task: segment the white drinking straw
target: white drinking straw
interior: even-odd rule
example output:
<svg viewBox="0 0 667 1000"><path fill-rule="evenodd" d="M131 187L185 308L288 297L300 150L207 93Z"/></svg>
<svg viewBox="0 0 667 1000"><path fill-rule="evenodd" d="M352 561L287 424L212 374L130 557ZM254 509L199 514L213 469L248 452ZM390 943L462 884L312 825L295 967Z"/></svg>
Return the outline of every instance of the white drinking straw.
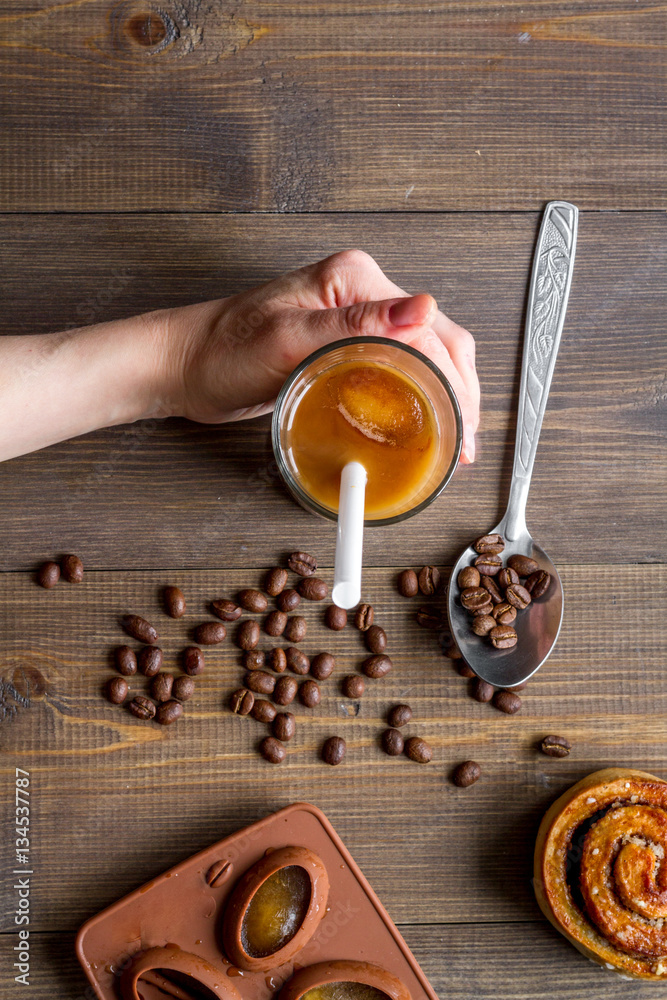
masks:
<svg viewBox="0 0 667 1000"><path fill-rule="evenodd" d="M361 574L363 547L363 536L365 501L365 490L367 478L365 467L355 460L345 465L341 474L333 591L332 596L333 604L348 610L358 606L361 594Z"/></svg>

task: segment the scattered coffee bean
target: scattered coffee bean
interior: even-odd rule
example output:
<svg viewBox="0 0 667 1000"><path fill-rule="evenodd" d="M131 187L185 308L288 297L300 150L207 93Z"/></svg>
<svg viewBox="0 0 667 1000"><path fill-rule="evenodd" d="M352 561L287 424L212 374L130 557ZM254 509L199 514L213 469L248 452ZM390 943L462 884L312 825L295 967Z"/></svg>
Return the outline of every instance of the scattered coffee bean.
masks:
<svg viewBox="0 0 667 1000"><path fill-rule="evenodd" d="M516 694L503 689L495 693L492 700L495 707L499 710L507 714L516 714L520 710L522 705L521 698Z"/></svg>
<svg viewBox="0 0 667 1000"><path fill-rule="evenodd" d="M347 611L332 604L327 609L325 616L325 623L328 628L335 631L339 631L345 628L347 621Z"/></svg>
<svg viewBox="0 0 667 1000"><path fill-rule="evenodd" d="M163 598L166 614L173 619L178 619L184 615L186 610L186 604L185 597L182 590L176 586L171 585L164 588Z"/></svg>
<svg viewBox="0 0 667 1000"><path fill-rule="evenodd" d="M226 635L226 628L224 624L220 622L207 622L201 624L195 628L194 633L195 641L201 645L217 645L225 639Z"/></svg>
<svg viewBox="0 0 667 1000"><path fill-rule="evenodd" d="M264 622L264 629L267 634L272 637L278 637L282 635L286 626L288 619L286 613L277 610L269 613Z"/></svg>
<svg viewBox="0 0 667 1000"><path fill-rule="evenodd" d="M157 706L156 715L156 721L162 725L170 725L179 719L184 713L183 705L178 701L172 699Z"/></svg>
<svg viewBox="0 0 667 1000"><path fill-rule="evenodd" d="M114 653L116 667L119 673L124 676L134 676L137 672L137 659L133 650L128 645L124 645L117 648Z"/></svg>
<svg viewBox="0 0 667 1000"><path fill-rule="evenodd" d="M410 569L406 569L401 572L397 579L397 588L400 595L407 598L415 596L419 590L419 586L418 577L414 570Z"/></svg>
<svg viewBox="0 0 667 1000"><path fill-rule="evenodd" d="M455 642L452 642L445 646L443 652L446 657L453 660L461 660L462 654L459 648Z"/></svg>
<svg viewBox="0 0 667 1000"><path fill-rule="evenodd" d="M420 571L418 577L418 585L420 592L426 596L430 596L438 591L440 584L441 576L439 570L434 566L424 566Z"/></svg>
<svg viewBox="0 0 667 1000"><path fill-rule="evenodd" d="M459 573L457 580L458 585L461 591L462 590L480 587L481 575L478 569L473 566L469 566L463 568Z"/></svg>
<svg viewBox="0 0 667 1000"><path fill-rule="evenodd" d="M430 630L439 631L445 628L445 622L443 617L437 609L423 606L419 608L416 614L416 620L419 626Z"/></svg>
<svg viewBox="0 0 667 1000"><path fill-rule="evenodd" d="M296 720L294 715L289 712L285 712L276 714L272 726L272 732L274 737L278 740L284 743L292 739L296 731Z"/></svg>
<svg viewBox="0 0 667 1000"><path fill-rule="evenodd" d="M411 721L413 713L411 707L407 704L395 704L388 712L387 720L390 727L394 729L399 729L406 725Z"/></svg>
<svg viewBox="0 0 667 1000"><path fill-rule="evenodd" d="M158 638L158 634L154 627L145 619L137 615L125 615L122 619L122 624L124 629L130 636L143 643L150 644L157 642Z"/></svg>
<svg viewBox="0 0 667 1000"><path fill-rule="evenodd" d="M202 673L204 669L204 656L202 650L196 646L188 646L183 650L182 657L182 666L185 673L190 676L195 676Z"/></svg>
<svg viewBox="0 0 667 1000"><path fill-rule="evenodd" d="M274 691L276 680L275 676L264 671L260 670L252 670L245 673L244 680L244 684L247 688L255 693L270 694Z"/></svg>
<svg viewBox="0 0 667 1000"><path fill-rule="evenodd" d="M268 572L265 578L263 589L270 597L277 597L284 589L288 580L288 573L284 568L276 567Z"/></svg>
<svg viewBox="0 0 667 1000"><path fill-rule="evenodd" d="M495 605L503 602L503 597L493 578L488 576L482 575L480 578L480 585L487 590L491 598L492 603Z"/></svg>
<svg viewBox="0 0 667 1000"><path fill-rule="evenodd" d="M384 730L381 736L381 740L382 748L387 755L394 756L398 756L404 752L404 740L402 734L395 728L389 728Z"/></svg>
<svg viewBox="0 0 667 1000"><path fill-rule="evenodd" d="M490 596L487 590L482 587L473 587L462 590L460 597L461 604L467 611L474 612L491 604Z"/></svg>
<svg viewBox="0 0 667 1000"><path fill-rule="evenodd" d="M366 676L373 679L377 679L385 676L391 669L393 665L391 659L386 655L372 655L362 662L362 670Z"/></svg>
<svg viewBox="0 0 667 1000"><path fill-rule="evenodd" d="M67 554L61 560L61 570L62 576L67 582L76 583L83 581L84 571L84 566L82 560L77 556L73 554Z"/></svg>
<svg viewBox="0 0 667 1000"><path fill-rule="evenodd" d="M244 650L254 649L258 644L260 636L260 630L258 622L254 620L246 620L239 625L235 637L237 645Z"/></svg>
<svg viewBox="0 0 667 1000"><path fill-rule="evenodd" d="M500 624L505 625L510 625L516 620L517 614L517 609L512 605L507 602L503 602L494 606L492 613L493 618Z"/></svg>
<svg viewBox="0 0 667 1000"><path fill-rule="evenodd" d="M335 668L335 658L331 653L325 652L320 652L312 660L310 666L310 674L317 680L321 681L327 679L333 672Z"/></svg>
<svg viewBox="0 0 667 1000"><path fill-rule="evenodd" d="M137 658L138 668L141 673L147 677L151 678L158 674L162 666L163 658L162 650L158 647L149 646L142 648Z"/></svg>
<svg viewBox="0 0 667 1000"><path fill-rule="evenodd" d="M540 748L543 753L550 757L561 758L568 756L572 748L572 744L566 738L559 736L547 736L541 741Z"/></svg>
<svg viewBox="0 0 667 1000"><path fill-rule="evenodd" d="M533 559L524 555L516 554L509 557L507 561L508 566L515 570L521 577L526 577L538 571L539 567L537 562Z"/></svg>
<svg viewBox="0 0 667 1000"><path fill-rule="evenodd" d="M165 702L169 701L172 695L173 681L173 675L161 672L153 677L150 688L150 692L153 699L158 702Z"/></svg>
<svg viewBox="0 0 667 1000"><path fill-rule="evenodd" d="M525 589L530 593L533 600L539 600L547 591L551 583L551 575L547 572L542 570L539 570L529 575L525 583Z"/></svg>
<svg viewBox="0 0 667 1000"><path fill-rule="evenodd" d="M372 625L364 632L364 637L366 646L369 651L376 654L383 653L387 645L387 637L384 629L377 625Z"/></svg>
<svg viewBox="0 0 667 1000"><path fill-rule="evenodd" d="M193 696L195 689L195 682L192 677L185 675L179 675L174 680L172 688L172 693L173 697L180 701L187 701Z"/></svg>
<svg viewBox="0 0 667 1000"><path fill-rule="evenodd" d="M520 578L517 572L510 567L505 567L500 570L497 576L498 585L503 588L505 588L513 584L520 583Z"/></svg>
<svg viewBox="0 0 667 1000"><path fill-rule="evenodd" d="M374 608L369 604L360 604L355 613L354 623L357 629L363 632L367 631L372 626L374 617Z"/></svg>
<svg viewBox="0 0 667 1000"><path fill-rule="evenodd" d="M240 606L246 610L255 613L261 613L267 610L268 604L267 596L260 591L255 589L242 589L237 596L237 601Z"/></svg>
<svg viewBox="0 0 667 1000"><path fill-rule="evenodd" d="M301 598L297 590L293 589L285 589L277 597L276 602L278 609L286 613L289 613L295 610L298 605L300 604Z"/></svg>
<svg viewBox="0 0 667 1000"><path fill-rule="evenodd" d="M224 622L232 622L238 620L242 614L242 608L237 605L234 601L227 599L222 599L211 602L211 609L213 613Z"/></svg>
<svg viewBox="0 0 667 1000"><path fill-rule="evenodd" d="M461 660L457 665L456 669L460 676L467 679L473 678L477 675L468 664Z"/></svg>
<svg viewBox="0 0 667 1000"><path fill-rule="evenodd" d="M487 703L492 700L495 690L494 686L480 678L476 678L472 684L472 697L477 701L481 703Z"/></svg>
<svg viewBox="0 0 667 1000"><path fill-rule="evenodd" d="M259 745L259 749L262 756L267 762L274 764L280 764L286 758L286 751L282 743L273 737L269 736L264 738Z"/></svg>
<svg viewBox="0 0 667 1000"><path fill-rule="evenodd" d="M284 637L290 642L300 642L306 637L307 629L306 619L297 615L288 618L284 631Z"/></svg>
<svg viewBox="0 0 667 1000"><path fill-rule="evenodd" d="M155 704L148 698L138 694L128 705L129 711L136 717L143 720L149 720L154 718L156 711Z"/></svg>
<svg viewBox="0 0 667 1000"><path fill-rule="evenodd" d="M298 689L298 684L295 678L290 676L280 676L277 680L272 696L274 703L284 706L293 702L296 696Z"/></svg>
<svg viewBox="0 0 667 1000"><path fill-rule="evenodd" d="M470 760L462 763L457 766L453 772L452 779L455 785L463 788L468 787L475 783L479 778L481 774L481 767L477 762Z"/></svg>
<svg viewBox="0 0 667 1000"><path fill-rule="evenodd" d="M312 601L320 601L325 599L328 594L328 587L325 581L316 577L308 577L300 581L297 589L301 596L307 600Z"/></svg>
<svg viewBox="0 0 667 1000"><path fill-rule="evenodd" d="M253 708L255 699L252 691L242 687L233 692L230 698L229 707L233 713L244 716L250 714Z"/></svg>
<svg viewBox="0 0 667 1000"><path fill-rule="evenodd" d="M505 546L504 538L496 533L484 535L479 537L473 544L475 551L480 554L498 554L504 550Z"/></svg>
<svg viewBox="0 0 667 1000"><path fill-rule="evenodd" d="M412 760L419 763L427 763L431 761L432 757L432 749L426 741L419 737L413 736L405 740L404 749L405 754Z"/></svg>
<svg viewBox="0 0 667 1000"><path fill-rule="evenodd" d="M346 750L346 744L344 739L340 737L334 736L328 738L323 745L321 755L324 762L332 766L340 764L344 758Z"/></svg>
<svg viewBox="0 0 667 1000"><path fill-rule="evenodd" d="M475 560L474 564L482 576L493 576L497 574L502 567L502 559L500 555L488 554L478 555Z"/></svg>
<svg viewBox="0 0 667 1000"><path fill-rule="evenodd" d="M365 689L365 682L362 676L358 675L346 675L342 681L342 690L345 697L353 699L357 699L363 696Z"/></svg>
<svg viewBox="0 0 667 1000"><path fill-rule="evenodd" d="M309 554L304 552L294 552L288 558L288 566L294 572L303 577L308 577L313 575L317 569L317 559Z"/></svg>
<svg viewBox="0 0 667 1000"><path fill-rule="evenodd" d="M528 681L525 681L520 684L505 688L505 690L512 692L519 692L525 689L528 685Z"/></svg>
<svg viewBox="0 0 667 1000"><path fill-rule="evenodd" d="M506 589L505 594L506 602L520 610L526 608L531 602L531 595L524 587L519 584L512 584Z"/></svg>
<svg viewBox="0 0 667 1000"><path fill-rule="evenodd" d="M310 661L304 652L296 647L291 646L286 649L286 663L289 670L298 675L305 675L309 673L310 669Z"/></svg>
<svg viewBox="0 0 667 1000"><path fill-rule="evenodd" d="M491 615L481 614L483 615L476 615L473 619L471 627L474 633L479 636L485 636L496 626L497 622L496 618Z"/></svg>
<svg viewBox="0 0 667 1000"><path fill-rule="evenodd" d="M41 565L38 571L37 578L39 585L46 589L52 589L59 581L61 573L60 567L56 562L48 561Z"/></svg>
<svg viewBox="0 0 667 1000"><path fill-rule="evenodd" d="M250 713L254 719L262 723L272 723L276 716L277 711L273 704L269 701L264 699L256 699Z"/></svg>
<svg viewBox="0 0 667 1000"><path fill-rule="evenodd" d="M242 662L244 667L249 670L260 669L265 666L266 656L266 652L256 649L251 650L244 650L242 656Z"/></svg>
<svg viewBox="0 0 667 1000"><path fill-rule="evenodd" d="M105 691L107 700L114 704L122 704L127 696L129 689L127 681L123 677L117 676L109 679L106 684Z"/></svg>
<svg viewBox="0 0 667 1000"><path fill-rule="evenodd" d="M489 632L490 640L495 648L502 649L512 648L517 644L518 638L516 631L511 625L498 625Z"/></svg>
<svg viewBox="0 0 667 1000"><path fill-rule="evenodd" d="M281 648L277 647L268 651L265 658L266 666L278 673L282 673L286 670L287 664L285 651Z"/></svg>
<svg viewBox="0 0 667 1000"><path fill-rule="evenodd" d="M303 682L299 688L299 699L304 706L310 708L316 707L321 702L321 694L319 686L315 680L310 679Z"/></svg>

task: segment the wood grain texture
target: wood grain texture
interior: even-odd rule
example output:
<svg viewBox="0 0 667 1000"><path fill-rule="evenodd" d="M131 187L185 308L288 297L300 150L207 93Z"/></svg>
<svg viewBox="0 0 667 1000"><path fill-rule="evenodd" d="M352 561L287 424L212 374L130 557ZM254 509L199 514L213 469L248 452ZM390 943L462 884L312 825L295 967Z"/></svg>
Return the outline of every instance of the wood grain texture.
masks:
<svg viewBox="0 0 667 1000"><path fill-rule="evenodd" d="M408 291L431 291L447 313L475 333L482 393L482 416L476 465L459 469L443 496L418 517L399 526L366 532L366 561L371 566L453 561L463 546L499 520L507 496L513 451L523 309L538 216L465 214L460 215L262 217L182 216L4 217L1 260L7 304L0 317L0 333L41 332L232 293L348 246L358 245L372 253L387 273ZM529 528L557 562L656 562L665 558L665 440L664 435L667 224L664 214L617 215L586 213L582 218L570 305L539 448L528 511ZM209 428L181 421L148 421L104 431L4 464L0 476L4 534L0 568L25 570L57 551L77 549L91 568L258 566L269 564L282 549L313 548L324 561L332 561L335 537L332 526L305 513L292 502L276 475L267 419Z"/></svg>
<svg viewBox="0 0 667 1000"><path fill-rule="evenodd" d="M188 0L70 0L64 3L25 0L4 6L0 21L0 91L3 95L3 128L0 140L0 207L12 211L166 211L397 211L538 209L546 199L566 196L584 208L627 209L666 207L664 78L667 46L664 4L658 0L562 3L434 0L406 5L384 2L285 3L257 0L229 5Z"/></svg>

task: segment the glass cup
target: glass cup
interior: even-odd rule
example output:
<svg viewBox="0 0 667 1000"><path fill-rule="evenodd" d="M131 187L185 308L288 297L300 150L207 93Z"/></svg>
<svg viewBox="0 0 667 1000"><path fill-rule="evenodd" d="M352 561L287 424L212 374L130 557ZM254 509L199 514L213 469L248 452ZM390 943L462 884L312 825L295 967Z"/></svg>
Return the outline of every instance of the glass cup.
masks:
<svg viewBox="0 0 667 1000"><path fill-rule="evenodd" d="M335 374L335 369L353 362L360 362L369 367L379 366L414 384L429 405L431 422L435 435L433 461L421 480L415 483L408 496L396 508L369 514L365 521L365 526L386 525L399 522L422 511L442 492L457 467L462 447L462 420L457 398L448 380L432 361L414 348L390 339L378 337L360 337L339 341L318 350L309 356L288 376L277 398L272 421L272 439L274 452L280 473L293 496L305 509L331 520L337 520L337 506L325 504L315 497L300 474L294 452L293 441L295 414L306 393L318 380ZM318 435L318 426L311 426L312 433Z"/></svg>

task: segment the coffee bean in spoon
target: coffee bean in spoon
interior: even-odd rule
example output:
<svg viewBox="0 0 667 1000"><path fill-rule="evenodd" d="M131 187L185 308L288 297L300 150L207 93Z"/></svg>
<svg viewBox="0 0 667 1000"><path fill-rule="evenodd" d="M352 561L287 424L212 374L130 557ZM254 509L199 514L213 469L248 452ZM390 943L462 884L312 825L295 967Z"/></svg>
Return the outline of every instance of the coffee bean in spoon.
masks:
<svg viewBox="0 0 667 1000"><path fill-rule="evenodd" d="M524 555L517 554L510 556L507 560L507 564L513 569L522 577L527 577L539 570L538 563L533 559Z"/></svg>

